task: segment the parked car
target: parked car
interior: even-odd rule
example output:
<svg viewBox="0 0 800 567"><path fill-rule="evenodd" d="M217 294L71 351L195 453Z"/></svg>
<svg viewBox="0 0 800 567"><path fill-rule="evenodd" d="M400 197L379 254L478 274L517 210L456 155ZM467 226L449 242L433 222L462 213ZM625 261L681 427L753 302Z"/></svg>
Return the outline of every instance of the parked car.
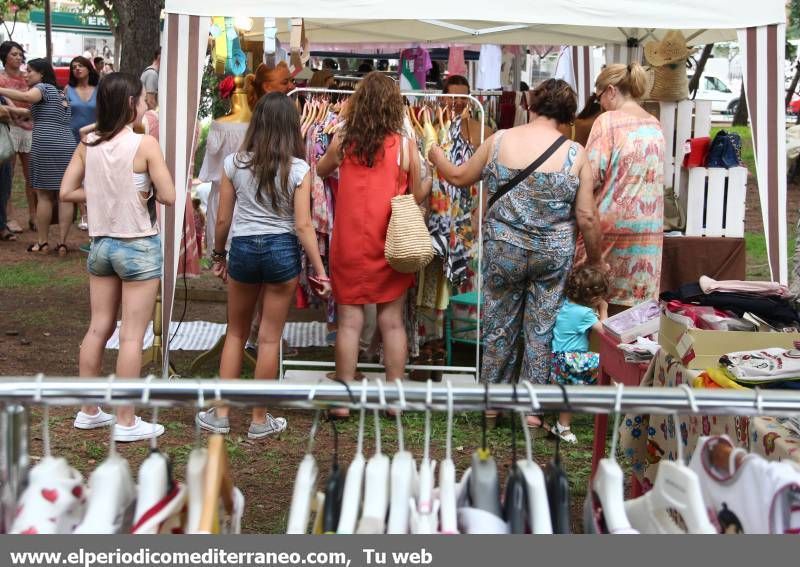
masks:
<svg viewBox="0 0 800 567"><path fill-rule="evenodd" d="M701 78L695 98L697 100L710 100L712 105L712 112L728 114L734 114L738 107L739 99L739 92L734 93L724 81L718 77L711 75L704 74Z"/></svg>

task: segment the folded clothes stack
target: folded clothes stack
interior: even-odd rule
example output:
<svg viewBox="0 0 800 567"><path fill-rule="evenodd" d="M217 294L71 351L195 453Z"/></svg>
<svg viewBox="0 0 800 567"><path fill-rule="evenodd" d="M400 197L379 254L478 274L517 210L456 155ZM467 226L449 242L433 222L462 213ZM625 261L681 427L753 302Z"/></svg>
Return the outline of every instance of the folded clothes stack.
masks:
<svg viewBox="0 0 800 567"><path fill-rule="evenodd" d="M717 281L702 275L698 282L683 285L677 290L662 293L660 297L670 313L684 317L681 321L690 327L709 330L730 331L783 331L791 329L800 330L800 315L797 310L796 299L784 285L771 282L750 282L735 280Z"/></svg>

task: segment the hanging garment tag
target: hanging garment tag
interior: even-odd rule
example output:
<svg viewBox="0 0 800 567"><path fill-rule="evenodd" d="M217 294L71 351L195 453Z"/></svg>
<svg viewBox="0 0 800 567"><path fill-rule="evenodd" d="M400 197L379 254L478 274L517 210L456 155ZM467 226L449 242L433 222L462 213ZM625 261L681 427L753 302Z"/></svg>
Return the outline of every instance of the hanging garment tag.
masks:
<svg viewBox="0 0 800 567"><path fill-rule="evenodd" d="M680 357L683 364L686 365L693 360L696 356L693 348L694 340L689 333L684 333L676 345L676 350Z"/></svg>

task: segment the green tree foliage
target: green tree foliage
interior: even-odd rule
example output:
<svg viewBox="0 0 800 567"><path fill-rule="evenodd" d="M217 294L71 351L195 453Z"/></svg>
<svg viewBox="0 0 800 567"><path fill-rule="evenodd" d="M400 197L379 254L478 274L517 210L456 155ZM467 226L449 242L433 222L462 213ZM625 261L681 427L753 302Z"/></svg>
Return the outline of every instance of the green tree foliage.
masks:
<svg viewBox="0 0 800 567"><path fill-rule="evenodd" d="M16 24L20 17L27 14L31 9L43 7L43 0L0 0L0 23L2 23L9 38L12 38L14 33Z"/></svg>

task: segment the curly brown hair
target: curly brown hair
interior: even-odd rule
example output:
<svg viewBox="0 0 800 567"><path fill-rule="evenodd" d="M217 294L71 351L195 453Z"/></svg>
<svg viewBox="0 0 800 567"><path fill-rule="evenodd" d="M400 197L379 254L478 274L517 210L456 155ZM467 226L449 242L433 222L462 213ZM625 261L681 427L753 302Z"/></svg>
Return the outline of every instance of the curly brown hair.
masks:
<svg viewBox="0 0 800 567"><path fill-rule="evenodd" d="M342 145L344 152L352 156L360 163L369 167L373 167L387 137L392 134L402 132L405 112L404 102L398 86L391 78L379 72L371 72L359 83L347 106L345 113L346 126L343 134Z"/></svg>
<svg viewBox="0 0 800 567"><path fill-rule="evenodd" d="M591 306L599 299L604 299L607 295L609 290L610 284L607 274L595 268L587 266L583 266L572 271L568 279L565 290L565 294L568 299L574 303L586 306Z"/></svg>

